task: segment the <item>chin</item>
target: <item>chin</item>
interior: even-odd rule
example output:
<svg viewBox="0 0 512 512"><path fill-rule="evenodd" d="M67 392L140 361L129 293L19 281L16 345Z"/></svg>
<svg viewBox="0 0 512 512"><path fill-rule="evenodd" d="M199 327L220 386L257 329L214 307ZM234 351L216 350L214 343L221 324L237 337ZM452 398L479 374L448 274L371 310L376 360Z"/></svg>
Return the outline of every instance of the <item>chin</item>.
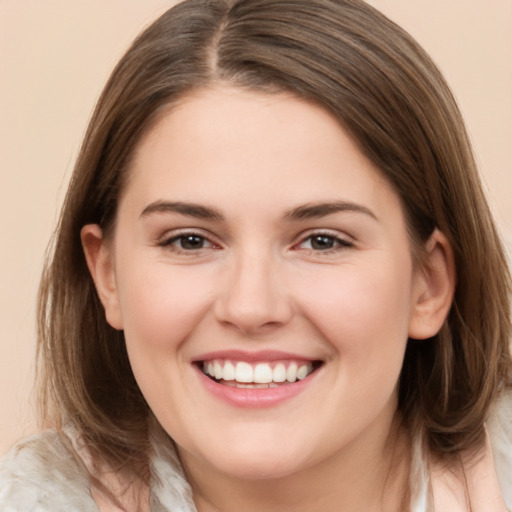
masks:
<svg viewBox="0 0 512 512"><path fill-rule="evenodd" d="M191 457L202 462L203 467L209 467L209 470L219 474L223 474L227 477L242 480L269 480L283 478L300 472L313 464L312 459L314 455L305 448L309 445L303 442L299 443L287 443L286 437L272 440L264 439L249 432L241 439L231 435L230 443L210 440L205 446L195 446L193 450L186 450L190 462Z"/></svg>
<svg viewBox="0 0 512 512"><path fill-rule="evenodd" d="M280 455L277 461L274 453L264 456L260 453L256 456L252 458L248 458L248 454L241 457L231 458L221 461L215 461L215 465L217 470L233 478L244 480L270 480L283 478L299 472L307 466L296 459L296 456L284 457Z"/></svg>

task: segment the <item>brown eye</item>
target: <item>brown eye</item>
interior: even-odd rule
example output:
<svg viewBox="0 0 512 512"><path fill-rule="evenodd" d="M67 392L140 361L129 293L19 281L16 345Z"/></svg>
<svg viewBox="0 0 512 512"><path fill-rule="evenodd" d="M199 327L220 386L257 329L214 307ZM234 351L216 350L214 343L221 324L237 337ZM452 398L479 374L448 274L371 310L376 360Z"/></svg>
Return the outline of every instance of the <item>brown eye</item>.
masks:
<svg viewBox="0 0 512 512"><path fill-rule="evenodd" d="M337 243L335 238L331 236L323 235L317 235L310 238L311 248L315 250L323 250L332 249Z"/></svg>
<svg viewBox="0 0 512 512"><path fill-rule="evenodd" d="M195 233L183 233L172 237L162 242L160 245L179 251L195 251L207 248L210 248L214 246L207 238L199 234Z"/></svg>
<svg viewBox="0 0 512 512"><path fill-rule="evenodd" d="M190 250L200 249L204 247L206 242L205 238L197 235L184 235L179 237L176 241L181 249Z"/></svg>
<svg viewBox="0 0 512 512"><path fill-rule="evenodd" d="M297 247L301 249L306 249L311 251L320 252L337 251L352 247L352 243L340 237L327 233L316 233L304 238L302 242Z"/></svg>

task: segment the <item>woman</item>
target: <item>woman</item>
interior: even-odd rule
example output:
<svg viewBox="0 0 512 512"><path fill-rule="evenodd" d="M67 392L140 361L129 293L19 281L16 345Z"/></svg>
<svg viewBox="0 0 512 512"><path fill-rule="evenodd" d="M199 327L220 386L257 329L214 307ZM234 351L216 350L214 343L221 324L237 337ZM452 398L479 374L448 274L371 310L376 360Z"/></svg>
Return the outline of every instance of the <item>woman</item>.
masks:
<svg viewBox="0 0 512 512"><path fill-rule="evenodd" d="M441 75L418 45L398 27L363 2L324 0L186 1L166 13L136 40L110 78L90 123L64 205L53 252L42 280L40 299L41 404L51 429L19 445L4 461L0 473L1 510L181 510L185 511L282 510L469 510L502 511L512 507L511 474L509 276L503 251L483 195L459 111Z"/></svg>

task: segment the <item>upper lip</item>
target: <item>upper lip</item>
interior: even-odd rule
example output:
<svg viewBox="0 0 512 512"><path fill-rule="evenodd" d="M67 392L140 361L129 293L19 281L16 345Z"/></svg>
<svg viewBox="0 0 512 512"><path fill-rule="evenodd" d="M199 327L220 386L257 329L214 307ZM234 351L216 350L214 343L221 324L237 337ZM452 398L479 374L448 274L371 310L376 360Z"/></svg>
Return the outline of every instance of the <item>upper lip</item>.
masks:
<svg viewBox="0 0 512 512"><path fill-rule="evenodd" d="M256 362L268 362L288 360L311 362L320 360L319 358L307 356L289 352L274 350L248 351L238 350L220 350L205 353L193 358L191 362L196 363L218 359L237 361Z"/></svg>

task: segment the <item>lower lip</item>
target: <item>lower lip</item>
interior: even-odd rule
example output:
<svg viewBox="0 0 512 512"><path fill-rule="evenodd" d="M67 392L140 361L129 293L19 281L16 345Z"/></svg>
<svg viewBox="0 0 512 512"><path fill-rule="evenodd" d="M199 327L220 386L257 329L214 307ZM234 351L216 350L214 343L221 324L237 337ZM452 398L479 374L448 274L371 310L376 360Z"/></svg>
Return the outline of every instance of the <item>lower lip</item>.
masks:
<svg viewBox="0 0 512 512"><path fill-rule="evenodd" d="M206 376L198 367L197 369L201 384L211 393L220 400L233 406L244 408L269 408L291 399L303 392L311 383L318 371L318 369L302 380L272 388L238 388L220 384Z"/></svg>

